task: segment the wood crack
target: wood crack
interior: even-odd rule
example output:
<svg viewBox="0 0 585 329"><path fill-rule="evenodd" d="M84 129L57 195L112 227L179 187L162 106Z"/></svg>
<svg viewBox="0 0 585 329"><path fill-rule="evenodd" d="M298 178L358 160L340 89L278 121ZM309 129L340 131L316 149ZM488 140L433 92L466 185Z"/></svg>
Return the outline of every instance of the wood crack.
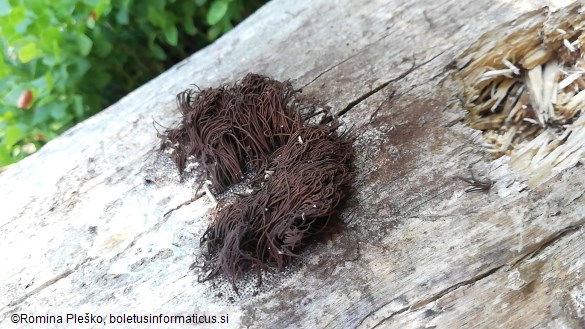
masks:
<svg viewBox="0 0 585 329"><path fill-rule="evenodd" d="M415 303L401 309L395 312L384 318L374 325L372 328L375 328L381 325L385 322L392 319L394 316L413 310L417 310L421 308L430 303L434 302L448 294L453 291L458 289L463 286L472 285L476 282L481 280L493 274L503 267L505 265L501 265L484 272L467 280L462 281L455 284ZM362 323L370 316L375 313L387 305L383 305L375 311L371 313L363 319L360 323Z"/></svg>
<svg viewBox="0 0 585 329"><path fill-rule="evenodd" d="M399 314L401 314L409 310L409 307L405 307L401 309L392 313L392 314L376 324L372 327L372 329L378 327L387 320L390 319Z"/></svg>
<svg viewBox="0 0 585 329"><path fill-rule="evenodd" d="M535 257L568 235L582 229L585 224L585 217L576 224L568 226L557 232L548 239L534 248L516 261L511 265L501 265L490 269L480 274L469 279L457 283L430 296L394 312L381 320L371 328L375 328L390 320L395 316L412 310L417 310L431 303L436 301L450 293L464 286L472 285L479 281L484 279L495 273L504 267L515 267L521 262ZM360 323L361 324L368 318L387 305L386 303L366 316Z"/></svg>
<svg viewBox="0 0 585 329"><path fill-rule="evenodd" d="M203 191L198 191L192 198L167 211L163 216L163 218L165 218L172 213L177 210L198 200L199 199L207 192Z"/></svg>
<svg viewBox="0 0 585 329"><path fill-rule="evenodd" d="M146 234L153 232L158 229L164 224L168 221L170 214L179 209L196 201L207 193L204 191L197 191L195 195L190 199L169 210L163 214L162 219L148 229L137 234L127 246L122 251L115 255L112 259L115 260L122 256L128 250L135 245L135 244L140 238Z"/></svg>
<svg viewBox="0 0 585 329"><path fill-rule="evenodd" d="M531 259L537 256L543 252L547 249L555 244L566 236L570 234L583 228L583 226L585 223L585 218L583 218L575 224L566 227L555 233L543 242L537 245L517 260L510 266L515 267L520 263L528 259Z"/></svg>
<svg viewBox="0 0 585 329"><path fill-rule="evenodd" d="M414 60L411 67L402 73L398 76L387 81L383 83L352 101L344 108L335 115L339 117L343 115L349 111L363 101L386 87L392 83L396 82L406 77L421 67L431 62L444 53L446 51L441 51L441 52L433 56L429 59L417 65ZM325 120L325 124L333 119L328 117Z"/></svg>
<svg viewBox="0 0 585 329"><path fill-rule="evenodd" d="M11 302L6 306L11 307L18 305L30 297L40 292L50 286L67 277L76 271L82 266L94 258L86 258L84 261L78 264L73 268L65 271L45 282L23 296ZM11 313L16 309L14 308L3 314L6 318L7 314Z"/></svg>
<svg viewBox="0 0 585 329"><path fill-rule="evenodd" d="M343 60L333 65L320 73L311 80L299 88L299 90L301 90L305 88L309 85L316 81L318 79L332 70L348 61L353 58L357 56L361 51L355 54L350 56Z"/></svg>
<svg viewBox="0 0 585 329"><path fill-rule="evenodd" d="M358 55L364 52L368 49L373 45L378 43L391 35L392 35L392 33L389 33L385 34L375 41L367 45L361 49L356 52L355 54L351 55L326 69L317 75L311 80L299 88L298 90L302 90L303 89L317 80L321 77L329 72L335 68L340 66L341 65L354 58Z"/></svg>

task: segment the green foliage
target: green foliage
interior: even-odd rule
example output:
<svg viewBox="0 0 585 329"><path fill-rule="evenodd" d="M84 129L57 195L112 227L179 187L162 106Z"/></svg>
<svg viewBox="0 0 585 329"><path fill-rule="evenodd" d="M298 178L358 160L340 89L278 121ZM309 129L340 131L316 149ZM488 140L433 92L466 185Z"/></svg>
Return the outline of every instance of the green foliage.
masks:
<svg viewBox="0 0 585 329"><path fill-rule="evenodd" d="M0 0L0 167L15 162L29 154L76 123L96 113L190 54L210 43L266 1L262 0L78 0L45 1L41 0ZM27 99L27 91L33 94Z"/></svg>

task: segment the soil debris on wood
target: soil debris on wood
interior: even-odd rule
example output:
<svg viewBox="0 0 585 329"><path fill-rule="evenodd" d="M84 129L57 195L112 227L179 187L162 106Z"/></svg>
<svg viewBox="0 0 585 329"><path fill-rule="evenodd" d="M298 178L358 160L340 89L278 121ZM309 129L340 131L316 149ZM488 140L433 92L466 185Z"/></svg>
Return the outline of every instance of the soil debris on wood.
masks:
<svg viewBox="0 0 585 329"><path fill-rule="evenodd" d="M346 134L338 134L339 122L333 119L327 124L308 125L307 120L316 114L316 106L301 104L289 82L279 82L257 74L248 74L239 83L201 90L187 90L176 96L183 118L179 127L167 131L165 141L178 168L182 172L188 156L195 156L216 192L222 193L235 184L246 183L250 192L236 197L229 202L219 201L215 217L199 241L206 246L199 282L203 282L221 274L227 275L237 293L236 281L247 270L257 271L259 282L262 270L281 269L291 262L301 248L325 231L335 230L343 225L336 215L346 197L353 177L349 166L353 155L352 141Z"/></svg>

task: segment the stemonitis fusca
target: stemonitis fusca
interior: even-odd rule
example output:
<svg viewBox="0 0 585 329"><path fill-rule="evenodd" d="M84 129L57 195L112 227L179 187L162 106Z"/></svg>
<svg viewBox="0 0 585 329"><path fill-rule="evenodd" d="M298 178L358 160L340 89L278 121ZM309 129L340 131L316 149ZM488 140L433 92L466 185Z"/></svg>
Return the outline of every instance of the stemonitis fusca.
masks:
<svg viewBox="0 0 585 329"><path fill-rule="evenodd" d="M184 168L187 157L194 156L216 193L222 193L231 186L246 180L251 192L246 195L240 195L226 204L219 203L216 214L200 240L204 248L203 274L198 281L204 281L223 273L230 279L235 290L238 277L246 270L256 271L259 279L262 270L285 267L296 256L301 248L325 231L342 226L337 214L348 192L353 176L350 169L352 154L352 140L345 134L338 133L339 123L336 119L324 120L327 124L311 124L309 119L317 114L326 115L315 110L316 106L301 100L290 82L281 82L256 74L248 74L238 83L202 90L186 90L177 96L178 107L182 113L182 120L178 127L167 131L166 136L173 148L172 157L181 172Z"/></svg>

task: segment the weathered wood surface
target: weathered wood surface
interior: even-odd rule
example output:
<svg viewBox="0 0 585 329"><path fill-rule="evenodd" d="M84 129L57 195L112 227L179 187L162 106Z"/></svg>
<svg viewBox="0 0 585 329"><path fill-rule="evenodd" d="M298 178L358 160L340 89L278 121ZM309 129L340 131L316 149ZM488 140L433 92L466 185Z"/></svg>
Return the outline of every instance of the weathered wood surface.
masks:
<svg viewBox="0 0 585 329"><path fill-rule="evenodd" d="M96 314L229 314L229 324L215 327L247 327L534 328L585 328L584 238L585 208L585 167L576 166L537 186L527 189L524 177L510 168L504 157L495 161L471 143L474 132L458 121L465 115L444 67L485 32L528 11L548 4L544 1L472 1L465 3L450 0L304 1L274 0L212 46L200 51L98 115L82 123L0 176L2 189L0 231L0 323L7 328L47 327L51 325L11 324L12 313L35 315ZM205 197L164 215L191 197L201 177L196 171L182 182L165 154L160 154L153 119L167 127L179 121L174 96L194 82L203 88L240 78L249 71L265 74L281 80L290 79L307 94L327 103L361 134L356 141L357 191L342 217L349 223L348 230L305 252L302 262L285 273L271 275L260 289L242 281L242 297L235 296L226 282L198 283L196 273L190 268L199 252L199 239L213 211ZM467 174L467 167L497 182L489 193L464 193L465 185L452 177Z"/></svg>

